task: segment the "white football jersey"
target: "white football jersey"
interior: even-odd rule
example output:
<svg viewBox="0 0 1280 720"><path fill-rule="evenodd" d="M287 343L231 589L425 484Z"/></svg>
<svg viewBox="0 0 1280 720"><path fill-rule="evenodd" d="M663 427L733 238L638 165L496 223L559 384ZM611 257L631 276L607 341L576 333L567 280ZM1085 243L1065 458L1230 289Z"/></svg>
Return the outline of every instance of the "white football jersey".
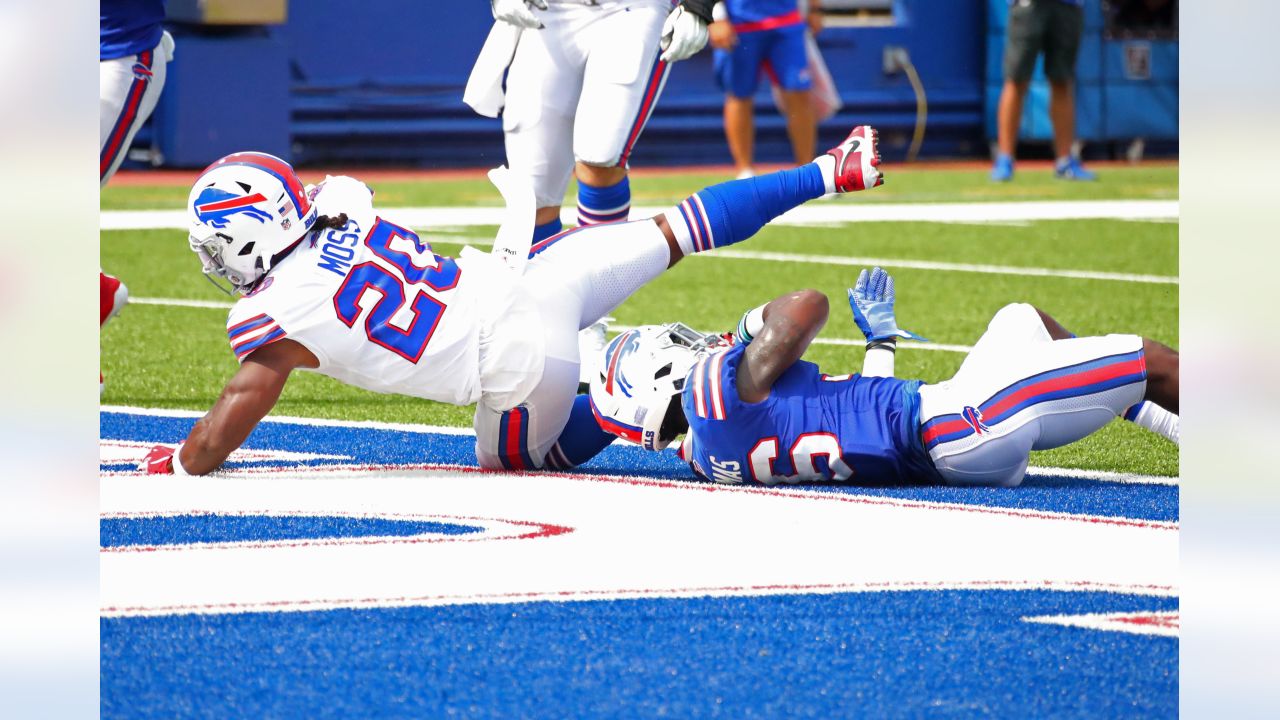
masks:
<svg viewBox="0 0 1280 720"><path fill-rule="evenodd" d="M509 273L487 255L447 258L435 255L430 245L414 233L377 216L373 208L371 191L362 183L350 177L330 177L315 190L313 201L322 216L348 215L346 227L309 233L266 277L258 289L236 302L228 317L228 338L240 363L258 349L285 337L301 343L319 359L318 372L371 391L402 394L456 404L470 404L480 398L480 336L486 310L512 285Z"/></svg>

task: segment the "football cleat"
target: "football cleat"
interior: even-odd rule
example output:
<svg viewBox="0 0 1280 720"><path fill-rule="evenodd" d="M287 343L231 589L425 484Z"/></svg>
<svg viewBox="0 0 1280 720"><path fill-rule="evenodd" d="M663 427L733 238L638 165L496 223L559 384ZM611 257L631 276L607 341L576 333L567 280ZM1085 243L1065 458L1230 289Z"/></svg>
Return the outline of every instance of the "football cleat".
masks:
<svg viewBox="0 0 1280 720"><path fill-rule="evenodd" d="M100 327L113 317L128 302L128 291L126 286L118 279L100 272Z"/></svg>
<svg viewBox="0 0 1280 720"><path fill-rule="evenodd" d="M863 190L883 185L883 177L879 171L880 157L878 150L878 135L876 130L870 126L856 126L843 142L825 153L834 159L834 165L831 176L826 179L828 192L846 193ZM819 162L825 169L825 163Z"/></svg>

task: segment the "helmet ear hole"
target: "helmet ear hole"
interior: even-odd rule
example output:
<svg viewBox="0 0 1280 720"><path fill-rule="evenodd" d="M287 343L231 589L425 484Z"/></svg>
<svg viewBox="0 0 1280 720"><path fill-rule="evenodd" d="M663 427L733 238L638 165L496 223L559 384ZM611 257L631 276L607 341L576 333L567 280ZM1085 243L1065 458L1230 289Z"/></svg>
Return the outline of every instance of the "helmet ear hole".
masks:
<svg viewBox="0 0 1280 720"><path fill-rule="evenodd" d="M665 413L659 432L659 437L664 443L668 443L688 431L689 425L683 411L681 394L678 393L672 396Z"/></svg>
<svg viewBox="0 0 1280 720"><path fill-rule="evenodd" d="M666 365L656 371L654 375L655 379L660 379L667 376L671 374L672 370L672 363L667 363Z"/></svg>
<svg viewBox="0 0 1280 720"><path fill-rule="evenodd" d="M251 242L246 243L243 248L239 251L238 256L246 256L252 253L255 243L254 241L249 241Z"/></svg>

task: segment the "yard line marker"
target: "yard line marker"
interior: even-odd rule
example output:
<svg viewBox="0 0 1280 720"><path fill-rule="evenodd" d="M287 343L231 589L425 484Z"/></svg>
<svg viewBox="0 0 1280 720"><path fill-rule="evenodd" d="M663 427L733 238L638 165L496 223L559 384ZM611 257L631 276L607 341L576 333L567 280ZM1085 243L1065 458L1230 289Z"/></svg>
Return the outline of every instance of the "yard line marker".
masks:
<svg viewBox="0 0 1280 720"><path fill-rule="evenodd" d="M426 434L430 433L460 436L473 436L475 432L471 428L374 421L343 421L327 419L269 415L261 421L266 422L310 426L364 428L390 430ZM1137 484L1168 485L1178 485L1180 477L1152 476L1096 470L1031 466L1025 471L1028 475L1072 478L1076 479ZM177 418L201 418L207 413L202 410L147 408L128 406L102 405L99 410L103 412ZM555 473L545 469L537 472L542 474ZM802 488L789 488L798 492L807 492Z"/></svg>
<svg viewBox="0 0 1280 720"><path fill-rule="evenodd" d="M1123 220L1177 220L1179 213L1178 200L1093 200L1082 201L982 202L958 203L874 203L843 201L804 205L788 212L771 223L781 225L809 225L835 223L879 222L999 223L1050 220L1108 219ZM495 226L504 208L489 205L485 207L397 207L379 208L378 213L389 220L420 230L443 227ZM189 229L189 219L185 210L110 210L100 212L100 230ZM659 215L668 207L633 207L631 217L639 219ZM573 207L565 206L562 219L571 224L577 222Z"/></svg>
<svg viewBox="0 0 1280 720"><path fill-rule="evenodd" d="M127 304L183 307L209 309L230 309L234 303L189 299L137 297L130 297Z"/></svg>
<svg viewBox="0 0 1280 720"><path fill-rule="evenodd" d="M1037 277L1054 277L1156 284L1179 285L1179 277L1048 268L958 263L902 259L812 255L787 253L742 251L718 249L711 253L694 255L698 258L758 260L858 267L875 266L895 268Z"/></svg>

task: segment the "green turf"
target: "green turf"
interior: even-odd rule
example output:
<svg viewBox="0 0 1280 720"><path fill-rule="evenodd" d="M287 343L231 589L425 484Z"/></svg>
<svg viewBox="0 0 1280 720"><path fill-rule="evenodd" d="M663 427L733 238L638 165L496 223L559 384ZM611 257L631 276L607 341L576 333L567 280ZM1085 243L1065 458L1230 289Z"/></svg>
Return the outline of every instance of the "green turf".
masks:
<svg viewBox="0 0 1280 720"><path fill-rule="evenodd" d="M1177 225L1168 223L1089 221L1031 223L1025 226L910 223L868 223L830 228L771 227L734 250L1066 269L1159 275L1177 274ZM993 313L1007 302L1026 301L1047 311L1076 333L1135 332L1178 347L1177 285L894 268L899 294L898 314L902 324L942 344L970 345L979 337ZM103 369L107 376L105 404L204 409L211 404L236 365L225 339L226 310L134 304L103 330ZM706 330L730 329L743 310L790 290L813 286L832 297L832 314L821 338L858 338L844 301L844 289L851 284L859 268L826 264L719 258L709 255L691 258L643 289L614 313L619 323L630 325L679 319ZM126 279L134 298L173 298L231 302L203 279L180 231L115 231L102 233L102 266ZM370 394L310 373L302 373L288 385L275 414L457 425L470 424L471 410L397 396ZM1178 473L1178 448L1126 423L1116 422L1088 439L1065 448L1036 454L1035 464L1168 475ZM898 354L897 375L939 381L951 376L964 356L959 353L904 348ZM862 360L861 348L814 345L807 356L832 372L856 371ZM459 237L427 234L442 254L457 253ZM120 198L133 199L157 197L144 188L118 188ZM415 195L425 204L442 204L457 194ZM1151 191L1176 189L1176 175L1153 183ZM492 228L470 228L467 236L492 237ZM963 187L950 197L964 197Z"/></svg>
<svg viewBox="0 0 1280 720"><path fill-rule="evenodd" d="M1022 171L1012 183L990 183L986 170L919 170L888 165L885 170L886 184L874 191L838 199L832 202L950 202L1101 199L1177 199L1177 168L1172 166L1151 165L1107 167L1096 184L1055 180L1049 170ZM501 204L500 196L479 171L473 180L422 180L372 183L380 206L485 206ZM677 202L702 187L732 179L724 175L679 174L637 178L632 184L634 205L657 205ZM189 188L180 186L119 186L103 188L100 201L102 209L152 209L184 207ZM316 182L323 177L306 171L300 173L305 182ZM573 207L576 190L571 182L565 205Z"/></svg>

